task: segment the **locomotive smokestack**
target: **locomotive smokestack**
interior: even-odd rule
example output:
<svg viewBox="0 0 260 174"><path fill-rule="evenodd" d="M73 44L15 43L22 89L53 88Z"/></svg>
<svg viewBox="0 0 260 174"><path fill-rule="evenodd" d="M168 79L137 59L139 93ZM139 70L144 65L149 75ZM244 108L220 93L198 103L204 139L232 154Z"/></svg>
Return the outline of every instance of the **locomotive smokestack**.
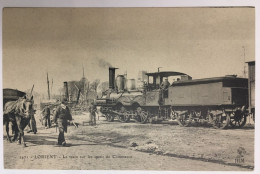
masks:
<svg viewBox="0 0 260 174"><path fill-rule="evenodd" d="M119 68L109 67L109 88L114 90L115 88L115 69L117 69Z"/></svg>
<svg viewBox="0 0 260 174"><path fill-rule="evenodd" d="M64 82L64 93L65 91L64 98L66 98L68 101L69 97L68 88L68 83L66 82Z"/></svg>

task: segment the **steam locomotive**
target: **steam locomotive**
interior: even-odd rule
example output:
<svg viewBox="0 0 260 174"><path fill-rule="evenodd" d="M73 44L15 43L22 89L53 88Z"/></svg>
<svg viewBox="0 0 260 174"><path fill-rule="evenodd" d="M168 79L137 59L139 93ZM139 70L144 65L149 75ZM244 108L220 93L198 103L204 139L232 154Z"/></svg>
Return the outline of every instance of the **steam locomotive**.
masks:
<svg viewBox="0 0 260 174"><path fill-rule="evenodd" d="M192 80L192 77L184 73L171 71L165 72L146 73L148 80L141 89L135 87L134 80L127 80L124 75L118 75L115 79L115 70L118 68L109 67L109 89L103 93L102 97L95 100L95 105L100 106L100 110L105 116L108 121L114 121L115 118L122 122L129 122L131 118L138 122L143 123L149 122L152 123L157 123L166 120L176 120L180 126L188 126L192 123L208 123L212 125L216 128L227 128L229 125L233 128L240 128L244 126L246 122L248 113L248 80L245 78L239 78L234 75L226 76L222 77L208 78ZM173 82L167 89L160 89L160 85L164 79L170 77L179 77L177 81Z"/></svg>

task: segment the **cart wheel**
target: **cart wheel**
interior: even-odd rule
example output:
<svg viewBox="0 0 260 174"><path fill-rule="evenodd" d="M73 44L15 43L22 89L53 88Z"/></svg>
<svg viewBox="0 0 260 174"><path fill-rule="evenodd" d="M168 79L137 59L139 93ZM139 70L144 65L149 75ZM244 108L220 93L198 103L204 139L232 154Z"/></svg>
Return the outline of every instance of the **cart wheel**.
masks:
<svg viewBox="0 0 260 174"><path fill-rule="evenodd" d="M114 116L111 114L107 113L106 115L105 113L106 120L109 122L113 122L114 120Z"/></svg>
<svg viewBox="0 0 260 174"><path fill-rule="evenodd" d="M243 127L246 123L247 119L247 115L240 110L238 110L233 113L231 113L230 120L230 124L232 127L233 128L239 128Z"/></svg>
<svg viewBox="0 0 260 174"><path fill-rule="evenodd" d="M224 116L221 114L214 116L213 117L215 118L212 118L212 123L214 128L219 129L226 129L228 126L230 122L230 116L227 112L226 115L227 116Z"/></svg>
<svg viewBox="0 0 260 174"><path fill-rule="evenodd" d="M190 126L191 122L192 116L191 114L187 115L189 114L184 114L182 115L178 115L177 117L177 121L180 126L184 126L185 127Z"/></svg>

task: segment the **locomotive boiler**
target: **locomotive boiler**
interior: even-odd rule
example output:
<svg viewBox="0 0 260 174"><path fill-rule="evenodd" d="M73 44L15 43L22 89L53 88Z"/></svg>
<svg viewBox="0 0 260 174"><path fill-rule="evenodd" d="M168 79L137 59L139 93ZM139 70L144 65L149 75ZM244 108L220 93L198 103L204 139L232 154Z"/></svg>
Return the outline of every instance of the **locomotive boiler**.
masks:
<svg viewBox="0 0 260 174"><path fill-rule="evenodd" d="M148 77L148 82L144 83L144 87L140 89L136 89L132 80L128 80L122 75L115 77L115 72L116 68L109 67L109 90L107 90L101 98L95 100L95 105L100 106L100 110L105 116L108 121L112 121L116 118L122 122L128 122L131 118L141 123L149 122L154 123L166 120L176 120L180 126L188 126L194 122L206 122L211 124L216 128L227 128L229 125L234 128L239 128L245 125L248 112L248 80L245 78L239 78L233 75L229 76L210 78L192 80L190 76L184 73L171 71L163 72L145 73ZM160 86L164 79L169 77L178 78L166 89L161 89Z"/></svg>

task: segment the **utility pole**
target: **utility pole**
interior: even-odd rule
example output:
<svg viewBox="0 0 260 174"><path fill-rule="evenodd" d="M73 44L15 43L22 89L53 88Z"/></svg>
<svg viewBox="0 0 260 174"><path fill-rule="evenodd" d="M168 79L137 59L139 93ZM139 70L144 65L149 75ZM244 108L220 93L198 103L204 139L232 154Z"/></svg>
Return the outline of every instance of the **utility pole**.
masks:
<svg viewBox="0 0 260 174"><path fill-rule="evenodd" d="M48 100L50 100L50 93L49 84L48 71L47 73L47 80L48 92Z"/></svg>
<svg viewBox="0 0 260 174"><path fill-rule="evenodd" d="M52 91L54 90L52 90L53 86L53 77L52 80L50 93L50 97L52 93L53 95Z"/></svg>
<svg viewBox="0 0 260 174"><path fill-rule="evenodd" d="M84 71L84 66L82 64L83 72L83 78L85 78Z"/></svg>
<svg viewBox="0 0 260 174"><path fill-rule="evenodd" d="M160 72L160 68L164 68L162 67L158 67L158 72Z"/></svg>

